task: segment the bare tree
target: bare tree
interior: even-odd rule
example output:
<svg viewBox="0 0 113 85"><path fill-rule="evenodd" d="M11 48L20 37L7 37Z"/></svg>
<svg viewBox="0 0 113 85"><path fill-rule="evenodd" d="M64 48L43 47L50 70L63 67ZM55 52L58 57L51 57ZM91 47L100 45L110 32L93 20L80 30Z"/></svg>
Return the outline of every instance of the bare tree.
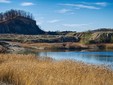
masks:
<svg viewBox="0 0 113 85"><path fill-rule="evenodd" d="M31 13L23 11L24 10L16 10L10 9L12 10L7 11L4 13L0 13L0 21L3 21L15 18L16 17L23 17L31 19L33 19L33 15Z"/></svg>
<svg viewBox="0 0 113 85"><path fill-rule="evenodd" d="M0 21L3 21L3 13L0 13Z"/></svg>

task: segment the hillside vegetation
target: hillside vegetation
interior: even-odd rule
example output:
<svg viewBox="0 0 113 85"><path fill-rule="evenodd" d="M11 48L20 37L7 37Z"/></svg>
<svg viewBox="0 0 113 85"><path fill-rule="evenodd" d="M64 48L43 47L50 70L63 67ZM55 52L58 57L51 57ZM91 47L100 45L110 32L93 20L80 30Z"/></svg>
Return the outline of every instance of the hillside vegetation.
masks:
<svg viewBox="0 0 113 85"><path fill-rule="evenodd" d="M113 41L113 32L93 32L95 33L89 32L85 32L77 33L69 32L71 33L67 33L63 35L59 34L55 35L46 34L45 36L45 34L37 35L28 35L12 34L1 34L0 36L0 40L11 41L24 42L28 42L39 43L37 42L41 43L43 42L46 43L57 43L61 42L59 43L68 42L79 42L85 44L89 44L104 43L112 43ZM24 34L25 34L29 32L30 33L34 32L32 31L34 30L29 31L31 30L27 30L25 31L17 31ZM34 31L35 33L35 30Z"/></svg>

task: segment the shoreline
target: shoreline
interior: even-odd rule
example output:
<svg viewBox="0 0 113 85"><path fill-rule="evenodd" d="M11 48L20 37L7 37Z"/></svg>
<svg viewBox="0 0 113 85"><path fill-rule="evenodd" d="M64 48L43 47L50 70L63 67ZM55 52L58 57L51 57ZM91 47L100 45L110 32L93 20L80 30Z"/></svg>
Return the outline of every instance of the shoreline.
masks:
<svg viewBox="0 0 113 85"><path fill-rule="evenodd" d="M22 43L19 45L25 48L28 48L40 50L112 50L113 48L113 43L107 43L93 44L84 44L73 42L67 42L63 43Z"/></svg>
<svg viewBox="0 0 113 85"><path fill-rule="evenodd" d="M51 50L55 51L56 49L56 51L59 50L79 50L77 51L82 50L94 51L99 50L113 50L113 43L107 43L93 44L84 44L73 42L58 43L23 43L11 41L0 41L0 53L5 53L9 52L7 53L13 52L26 51L28 48L28 50L37 51L42 51L46 50L44 51L48 50L52 51Z"/></svg>

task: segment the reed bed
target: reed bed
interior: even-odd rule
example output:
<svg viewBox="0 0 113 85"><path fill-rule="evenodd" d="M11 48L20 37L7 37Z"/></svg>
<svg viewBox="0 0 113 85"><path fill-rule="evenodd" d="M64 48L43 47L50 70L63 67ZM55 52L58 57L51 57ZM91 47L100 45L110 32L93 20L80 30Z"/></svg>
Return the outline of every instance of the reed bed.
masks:
<svg viewBox="0 0 113 85"><path fill-rule="evenodd" d="M29 55L11 54L0 54L0 81L13 85L113 85L113 71L107 69L103 67L95 66L91 65L87 65L83 63L73 61L69 60L56 61L50 58L44 58L38 57L34 55Z"/></svg>

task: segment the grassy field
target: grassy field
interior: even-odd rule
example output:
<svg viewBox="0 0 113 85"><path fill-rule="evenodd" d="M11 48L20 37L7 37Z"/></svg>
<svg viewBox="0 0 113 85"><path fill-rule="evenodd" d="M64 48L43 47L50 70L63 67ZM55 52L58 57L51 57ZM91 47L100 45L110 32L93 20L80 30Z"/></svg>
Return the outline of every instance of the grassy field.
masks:
<svg viewBox="0 0 113 85"><path fill-rule="evenodd" d="M45 58L36 57L35 55L29 55L5 54L0 54L0 81L7 83L10 83L14 85L113 85L113 71L111 71L103 67L94 66L92 65L87 65L79 62L69 61L71 60L56 61L50 58L45 57Z"/></svg>

